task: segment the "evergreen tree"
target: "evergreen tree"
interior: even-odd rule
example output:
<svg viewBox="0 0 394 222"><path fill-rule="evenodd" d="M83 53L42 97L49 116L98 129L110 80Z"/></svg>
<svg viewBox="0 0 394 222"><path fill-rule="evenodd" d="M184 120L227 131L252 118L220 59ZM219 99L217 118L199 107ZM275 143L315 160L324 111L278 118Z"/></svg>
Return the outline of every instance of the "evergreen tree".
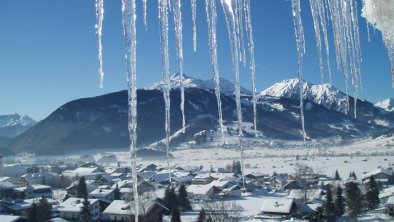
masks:
<svg viewBox="0 0 394 222"><path fill-rule="evenodd" d="M189 201L187 192L186 187L184 184L181 184L178 190L178 198L177 196L178 203L179 207L180 205L181 210L186 210L184 211L190 210L192 209Z"/></svg>
<svg viewBox="0 0 394 222"><path fill-rule="evenodd" d="M233 161L232 169L232 173L237 174L242 174L240 161Z"/></svg>
<svg viewBox="0 0 394 222"><path fill-rule="evenodd" d="M326 220L326 219L323 212L323 208L321 207L317 207L315 211L308 217L308 221L311 222L321 222Z"/></svg>
<svg viewBox="0 0 394 222"><path fill-rule="evenodd" d="M34 201L28 213L29 222L38 222L37 217L37 205Z"/></svg>
<svg viewBox="0 0 394 222"><path fill-rule="evenodd" d="M339 186L337 186L336 191L336 198L334 204L335 202L335 216L340 217L344 214L345 210L345 201L343 195L343 191L341 187Z"/></svg>
<svg viewBox="0 0 394 222"><path fill-rule="evenodd" d="M336 170L335 173L334 179L337 180L341 180L338 170Z"/></svg>
<svg viewBox="0 0 394 222"><path fill-rule="evenodd" d="M48 203L47 199L43 196L39 201L39 202L37 205L37 221L42 222L46 222L50 220L51 219L52 211L52 206Z"/></svg>
<svg viewBox="0 0 394 222"><path fill-rule="evenodd" d="M181 222L179 209L178 208L174 208L174 210L172 212L171 218L171 222Z"/></svg>
<svg viewBox="0 0 394 222"><path fill-rule="evenodd" d="M357 216L361 213L361 209L362 195L357 183L355 182L350 182L346 184L345 189L346 196L348 208L348 213L350 218L355 219L357 219Z"/></svg>
<svg viewBox="0 0 394 222"><path fill-rule="evenodd" d="M354 171L353 170L353 174L352 175L354 179L357 179L357 177Z"/></svg>
<svg viewBox="0 0 394 222"><path fill-rule="evenodd" d="M165 205L169 210L169 212L171 212L176 208L178 207L177 200L177 196L173 187L167 187L167 189L165 191L164 201Z"/></svg>
<svg viewBox="0 0 394 222"><path fill-rule="evenodd" d="M373 176L371 176L367 185L367 191L365 195L365 198L368 203L369 210L370 209L374 209L378 207L380 202L379 199L379 189L377 184Z"/></svg>
<svg viewBox="0 0 394 222"><path fill-rule="evenodd" d="M201 208L200 213L199 211L199 215L197 219L197 222L206 222L206 220L207 216L205 211L204 208Z"/></svg>
<svg viewBox="0 0 394 222"><path fill-rule="evenodd" d="M77 189L77 197L80 198L85 198L86 196L86 199L88 195L87 191L87 187L85 177L82 176L79 180L78 182Z"/></svg>
<svg viewBox="0 0 394 222"><path fill-rule="evenodd" d="M330 188L326 190L326 197L325 201L324 201L322 206L323 210L323 213L328 222L332 222L335 221L335 216L334 212L335 210L335 206L334 204L332 192Z"/></svg>
<svg viewBox="0 0 394 222"><path fill-rule="evenodd" d="M85 196L83 202L82 201L82 206L80 214L80 218L79 221L82 222L90 222L92 221L92 217L90 203L87 198L87 196Z"/></svg>
<svg viewBox="0 0 394 222"><path fill-rule="evenodd" d="M114 192L114 200L120 200L121 199L120 195L120 191L118 187L118 185L116 182L116 186Z"/></svg>

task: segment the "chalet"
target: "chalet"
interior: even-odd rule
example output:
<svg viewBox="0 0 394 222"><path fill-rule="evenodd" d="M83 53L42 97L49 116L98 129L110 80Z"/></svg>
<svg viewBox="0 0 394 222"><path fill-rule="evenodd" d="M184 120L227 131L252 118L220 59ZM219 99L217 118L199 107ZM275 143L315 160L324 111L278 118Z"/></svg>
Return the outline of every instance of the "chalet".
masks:
<svg viewBox="0 0 394 222"><path fill-rule="evenodd" d="M254 217L255 221L264 221L268 220L277 221L283 220L289 218L293 214L297 212L297 207L295 202L293 199L281 198L267 198L269 199L265 199L264 203L262 205L260 212Z"/></svg>
<svg viewBox="0 0 394 222"><path fill-rule="evenodd" d="M77 195L77 191L78 181L74 181L70 186L66 188L67 194L68 196L72 197L76 197ZM98 185L95 181L89 180L87 182L86 180L87 192L89 193L96 189L97 189Z"/></svg>
<svg viewBox="0 0 394 222"><path fill-rule="evenodd" d="M14 195L13 195L15 199L21 199L38 198L43 197L43 196L47 198L52 198L53 192L52 193L52 189L50 186L42 185L30 185L23 187L13 188Z"/></svg>
<svg viewBox="0 0 394 222"><path fill-rule="evenodd" d="M364 184L368 183L369 180L371 176L373 176L376 182L382 185L387 185L391 182L393 175L393 171L382 168L378 168L376 169L371 171L367 173L363 174L361 179Z"/></svg>
<svg viewBox="0 0 394 222"><path fill-rule="evenodd" d="M379 196L380 201L382 204L386 204L388 200L391 196L394 196L394 186L390 187L384 189L380 191Z"/></svg>
<svg viewBox="0 0 394 222"><path fill-rule="evenodd" d="M106 189L98 188L90 192L89 196L94 199L98 199L108 201L113 201L115 197L115 194L113 189Z"/></svg>
<svg viewBox="0 0 394 222"><path fill-rule="evenodd" d="M198 200L207 200L217 198L222 190L211 183L211 184L198 185L194 184L191 185L187 187L187 192L189 197Z"/></svg>
<svg viewBox="0 0 394 222"><path fill-rule="evenodd" d="M62 218L68 220L76 220L80 218L80 215L81 209L83 205L83 198L79 198L71 197L66 200L60 204L54 207L54 211ZM100 217L99 203L99 199L88 199L88 200L90 204L90 208L93 221L98 221Z"/></svg>
<svg viewBox="0 0 394 222"><path fill-rule="evenodd" d="M58 177L58 175L54 173L45 172L41 172L39 173L25 174L20 177L20 183L22 186L26 186L28 184L45 184L51 181L57 177Z"/></svg>
<svg viewBox="0 0 394 222"><path fill-rule="evenodd" d="M135 203L122 200L114 200L104 211L101 217L101 221L107 222L122 221L128 221L133 222L135 218L134 208L133 205ZM169 210L157 200L153 200L140 210L139 218L143 221L150 222L162 222L162 216L164 212Z"/></svg>
<svg viewBox="0 0 394 222"><path fill-rule="evenodd" d="M23 216L27 216L29 211L30 210L33 203L37 203L39 202L41 198L31 198L33 199L18 200L10 202L4 202L2 203L4 211L5 212L16 215ZM57 201L52 199L46 198L47 202L51 205L53 205L57 204Z"/></svg>
<svg viewBox="0 0 394 222"><path fill-rule="evenodd" d="M284 188L282 187L288 183L286 182L288 182L286 177L282 175L276 175L278 176L274 176L269 180L270 186L274 189L279 189L277 190Z"/></svg>
<svg viewBox="0 0 394 222"><path fill-rule="evenodd" d="M208 184L215 180L215 178L209 174L200 174L196 176L192 179L192 184L197 185L201 185Z"/></svg>

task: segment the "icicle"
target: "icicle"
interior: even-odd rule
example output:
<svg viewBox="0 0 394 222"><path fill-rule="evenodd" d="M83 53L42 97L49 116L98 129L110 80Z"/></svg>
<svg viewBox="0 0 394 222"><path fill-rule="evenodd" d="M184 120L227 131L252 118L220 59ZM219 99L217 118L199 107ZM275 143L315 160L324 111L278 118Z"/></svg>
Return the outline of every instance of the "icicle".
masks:
<svg viewBox="0 0 394 222"><path fill-rule="evenodd" d="M330 52L328 39L327 28L327 22L326 17L327 19L326 10L327 12L326 7L325 0L317 0L318 4L318 13L320 20L320 24L323 34L325 47L326 59L327 66L329 77L330 84L332 84L332 76L330 60Z"/></svg>
<svg viewBox="0 0 394 222"><path fill-rule="evenodd" d="M228 0L221 0L221 4L224 11L229 39L231 51L233 68L232 67L235 89L235 97L237 110L238 128L238 132L239 144L241 152L241 167L242 175L243 187L245 187L244 173L244 149L242 139L243 135L242 128L242 115L240 95L239 65L238 37L237 34L237 23L236 25L237 20L233 9L232 1Z"/></svg>
<svg viewBox="0 0 394 222"><path fill-rule="evenodd" d="M143 15L145 30L147 30L147 0L142 0L143 2Z"/></svg>
<svg viewBox="0 0 394 222"><path fill-rule="evenodd" d="M98 67L99 80L99 84L100 88L103 88L104 75L103 68L103 61L102 56L103 58L102 49L102 29L103 25L104 9L104 0L96 0L96 27L95 25L96 31L97 43L98 57L98 61L99 69Z"/></svg>
<svg viewBox="0 0 394 222"><path fill-rule="evenodd" d="M197 38L196 21L196 0L191 0L192 19L193 25L193 49L195 53L197 50Z"/></svg>
<svg viewBox="0 0 394 222"><path fill-rule="evenodd" d="M322 55L321 50L322 52L321 36L319 24L318 4L319 4L317 0L310 0L310 6L312 15L316 41L318 58L319 60L320 73L321 81L322 85L324 82L324 78L323 71L324 71Z"/></svg>
<svg viewBox="0 0 394 222"><path fill-rule="evenodd" d="M303 27L300 13L301 11L300 0L292 0L292 10L294 26L296 39L297 52L298 68L299 89L300 103L300 110L301 122L303 138L304 142L306 141L306 136L304 120L303 94L303 88L302 67L302 59L305 52L305 45Z"/></svg>
<svg viewBox="0 0 394 222"><path fill-rule="evenodd" d="M245 16L245 23L248 39L248 45L250 61L250 67L252 86L252 91L253 107L254 119L253 117L254 129L257 134L257 111L256 104L257 106L256 96L256 92L255 71L255 62L254 47L253 30L252 26L251 13L250 0L245 0L244 2Z"/></svg>
<svg viewBox="0 0 394 222"><path fill-rule="evenodd" d="M182 27L182 23L181 4L181 0L173 0L175 1L174 6L174 24L176 40L176 51L178 63L178 72L180 79L181 102L182 122L182 132L185 133L185 119L184 102L185 100L184 95L183 74L183 46Z"/></svg>
<svg viewBox="0 0 394 222"><path fill-rule="evenodd" d="M167 0L158 0L159 15L160 37L161 45L162 67L163 81L164 83L163 94L165 105L165 138L167 157L167 165L169 176L170 184L172 181L170 167L169 149L170 143L170 82L169 59L168 35L168 4Z"/></svg>
<svg viewBox="0 0 394 222"><path fill-rule="evenodd" d="M215 93L217 101L218 112L220 129L221 133L221 143L224 144L224 130L223 123L222 110L220 90L220 82L217 57L217 48L216 25L217 18L216 9L216 1L206 0L206 10L208 27L209 41L210 52L211 58L211 62L213 70L215 85Z"/></svg>
<svg viewBox="0 0 394 222"><path fill-rule="evenodd" d="M125 55L127 66L128 99L129 108L128 117L129 121L128 126L130 141L130 152L132 172L133 184L134 203L135 217L135 221L138 222L139 208L138 185L136 165L137 159L136 153L137 135L137 97L136 74L136 7L135 0L122 0L122 6L123 28L124 32L126 53Z"/></svg>

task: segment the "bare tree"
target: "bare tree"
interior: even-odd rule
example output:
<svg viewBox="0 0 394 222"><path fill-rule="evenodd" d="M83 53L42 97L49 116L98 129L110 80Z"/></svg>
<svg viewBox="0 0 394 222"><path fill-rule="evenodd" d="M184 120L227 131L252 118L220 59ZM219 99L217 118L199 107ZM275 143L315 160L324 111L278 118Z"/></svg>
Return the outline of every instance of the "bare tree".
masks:
<svg viewBox="0 0 394 222"><path fill-rule="evenodd" d="M156 197L157 197L155 192L146 192L140 195L139 196L139 206L141 211L140 212L141 216L142 216L145 218L147 215L149 207L155 202Z"/></svg>
<svg viewBox="0 0 394 222"><path fill-rule="evenodd" d="M231 222L232 222L240 221L242 215L243 209L243 207L239 204L234 201L230 201L222 200L221 201L209 202L205 203L204 208L209 216L211 217L212 221Z"/></svg>

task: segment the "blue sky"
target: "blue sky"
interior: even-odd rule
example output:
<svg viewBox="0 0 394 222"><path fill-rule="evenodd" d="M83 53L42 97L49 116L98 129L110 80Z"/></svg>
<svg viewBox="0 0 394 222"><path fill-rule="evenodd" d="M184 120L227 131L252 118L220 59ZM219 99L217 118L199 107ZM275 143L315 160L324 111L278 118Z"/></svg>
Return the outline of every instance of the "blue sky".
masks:
<svg viewBox="0 0 394 222"><path fill-rule="evenodd" d="M124 53L124 43L121 19L121 0L106 0L103 32L104 66L105 77L103 90L99 88L95 28L95 11L94 0L5 0L0 2L0 102L0 114L16 113L29 115L37 120L43 119L62 104L74 99L89 97L126 89L126 83ZM279 0L251 0L253 25L256 49L256 72L257 90L260 91L281 80L295 77L297 67L294 34L291 13L291 1ZM393 96L387 53L382 43L380 32L371 30L371 42L368 44L365 20L361 17L360 26L362 57L362 76L364 89L360 97L375 102ZM157 0L148 0L148 31L143 27L142 8L142 1L137 1L138 19L137 42L138 40L137 63L138 87L143 87L161 79L161 69L160 46L157 19ZM206 80L212 76L208 49L205 7L204 1L197 0L197 52L193 52L190 0L183 0L184 70L185 74ZM306 55L304 61L304 76L307 81L319 83L320 77L312 23L308 1L301 1L306 43ZM231 61L222 9L218 6L218 40L219 70L222 77L232 80ZM336 69L334 53L332 48L331 53L333 76L333 84L343 90L343 74ZM170 24L171 73L177 71L176 63L173 26ZM241 72L241 84L247 88L251 86L248 72Z"/></svg>

